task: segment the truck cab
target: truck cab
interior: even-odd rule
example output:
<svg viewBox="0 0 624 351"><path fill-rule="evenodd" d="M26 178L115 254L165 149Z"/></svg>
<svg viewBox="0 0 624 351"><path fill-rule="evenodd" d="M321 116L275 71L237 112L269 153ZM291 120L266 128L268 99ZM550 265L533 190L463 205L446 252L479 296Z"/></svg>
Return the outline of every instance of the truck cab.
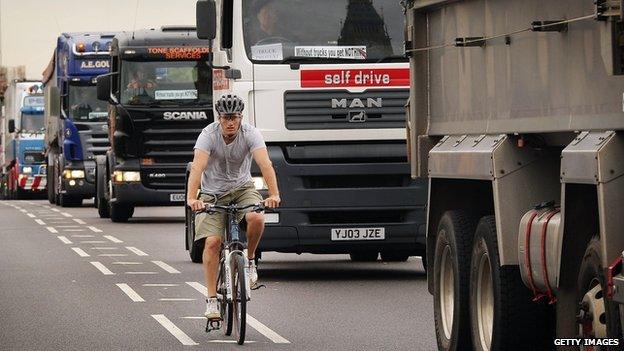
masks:
<svg viewBox="0 0 624 351"><path fill-rule="evenodd" d="M46 104L48 105L46 116L46 149L49 168L48 179L50 186L48 190L48 200L61 206L79 206L84 199L95 197L95 156L104 154L109 146L107 135L107 104L96 99L96 76L109 72L109 52L113 33L80 33L64 33L58 37L53 57L44 74Z"/></svg>
<svg viewBox="0 0 624 351"><path fill-rule="evenodd" d="M127 221L131 217L136 206L182 205L184 200L184 179L186 164L192 160L194 144L202 129L214 120L212 110L212 72L207 62L210 51L209 41L198 39L194 26L165 26L157 29L147 29L120 33L113 39L111 51L111 74L98 78L98 98L109 102L109 126L108 137L112 146L99 161L97 170L98 178L97 205L101 217L110 217L113 222Z"/></svg>

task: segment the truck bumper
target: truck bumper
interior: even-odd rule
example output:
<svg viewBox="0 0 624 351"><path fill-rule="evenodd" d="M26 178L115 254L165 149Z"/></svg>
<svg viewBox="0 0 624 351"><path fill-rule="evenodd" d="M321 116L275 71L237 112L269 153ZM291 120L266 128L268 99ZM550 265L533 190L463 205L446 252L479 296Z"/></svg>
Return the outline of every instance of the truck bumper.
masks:
<svg viewBox="0 0 624 351"><path fill-rule="evenodd" d="M24 175L20 175L18 182L18 187L21 191L28 192L43 192L46 188L47 180L45 175L36 175L32 176Z"/></svg>
<svg viewBox="0 0 624 351"><path fill-rule="evenodd" d="M86 180L87 179L82 178L80 179L62 179L62 189L61 193L72 197L89 198L94 197L95 193L95 184Z"/></svg>
<svg viewBox="0 0 624 351"><path fill-rule="evenodd" d="M126 203L131 204L134 206L184 206L184 190L169 190L151 189L146 187L140 182L125 182L121 183L115 183L113 191L115 196L110 202ZM172 195L180 199L179 201L172 201Z"/></svg>
<svg viewBox="0 0 624 351"><path fill-rule="evenodd" d="M269 146L268 151L279 181L282 204L279 210L279 223L267 222L264 234L259 246L260 251L333 254L363 251L403 251L415 255L423 255L425 248L427 183L422 180L411 180L408 163L392 161L382 162L348 162L331 164L294 162L287 157L287 147ZM358 240L338 241L332 240L332 230L341 228L383 228L385 233L384 240Z"/></svg>

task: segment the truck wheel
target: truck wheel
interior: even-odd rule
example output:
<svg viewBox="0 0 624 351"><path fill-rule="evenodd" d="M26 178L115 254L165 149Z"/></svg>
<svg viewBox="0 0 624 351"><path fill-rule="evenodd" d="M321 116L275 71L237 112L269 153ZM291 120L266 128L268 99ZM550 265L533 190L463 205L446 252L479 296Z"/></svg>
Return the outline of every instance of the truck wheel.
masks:
<svg viewBox="0 0 624 351"><path fill-rule="evenodd" d="M495 220L495 216L485 216L479 221L474 238L470 269L470 308L472 341L475 351L498 350L517 350L548 349L552 348L552 340L549 336L550 332L548 310L545 306L533 302L529 291L522 282L518 266L500 266L499 262L498 245Z"/></svg>
<svg viewBox="0 0 624 351"><path fill-rule="evenodd" d="M116 223L121 222L127 222L129 218L131 218L134 212L134 208L131 204L117 203L110 203L110 217L112 221Z"/></svg>
<svg viewBox="0 0 624 351"><path fill-rule="evenodd" d="M195 241L195 217L193 211L189 207L185 205L185 215L186 245L189 251L189 254L192 262L197 263L202 263L203 257L202 259L205 242L205 239Z"/></svg>
<svg viewBox="0 0 624 351"><path fill-rule="evenodd" d="M382 261L387 262L406 262L409 258L409 253L398 251L383 251L380 253Z"/></svg>
<svg viewBox="0 0 624 351"><path fill-rule="evenodd" d="M54 153L51 152L48 156L48 167L46 173L46 179L47 183L46 187L48 200L50 204L56 204L55 191L56 186L55 183L55 178Z"/></svg>
<svg viewBox="0 0 624 351"><path fill-rule="evenodd" d="M100 218L110 218L110 211L109 202L106 193L107 184L106 175L107 173L105 164L98 164L96 168L96 174L95 178L96 186L96 195L94 201L99 214Z"/></svg>
<svg viewBox="0 0 624 351"><path fill-rule="evenodd" d="M594 237L589 243L585 252L579 273L577 284L578 289L577 294L577 306L575 316L578 316L577 321L578 333L580 338L613 338L622 339L619 314L618 305L606 299L605 296L606 279L604 274L605 270L602 266L601 261L601 245L598 237Z"/></svg>
<svg viewBox="0 0 624 351"><path fill-rule="evenodd" d="M433 267L434 299L434 317L438 350L453 351L468 349L470 344L470 332L468 307L469 287L469 273L470 253L476 220L474 217L463 211L446 211L440 219L437 230Z"/></svg>
<svg viewBox="0 0 624 351"><path fill-rule="evenodd" d="M350 259L354 262L373 262L377 261L379 254L378 252L374 251L363 251L361 252L353 252L348 255L350 255Z"/></svg>

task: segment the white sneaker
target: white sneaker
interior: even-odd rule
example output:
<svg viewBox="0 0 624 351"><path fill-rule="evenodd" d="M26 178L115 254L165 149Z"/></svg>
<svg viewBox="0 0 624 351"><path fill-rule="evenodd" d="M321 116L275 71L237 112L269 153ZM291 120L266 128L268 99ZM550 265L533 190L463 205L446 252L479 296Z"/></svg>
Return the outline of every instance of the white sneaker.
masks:
<svg viewBox="0 0 624 351"><path fill-rule="evenodd" d="M207 305L205 313L205 317L210 320L221 319L220 308L218 300L216 297L212 297L207 299L206 300Z"/></svg>
<svg viewBox="0 0 624 351"><path fill-rule="evenodd" d="M248 275L250 282L250 287L253 288L257 285L258 277L257 268L255 262L255 260L249 260L248 267L247 266L248 271Z"/></svg>

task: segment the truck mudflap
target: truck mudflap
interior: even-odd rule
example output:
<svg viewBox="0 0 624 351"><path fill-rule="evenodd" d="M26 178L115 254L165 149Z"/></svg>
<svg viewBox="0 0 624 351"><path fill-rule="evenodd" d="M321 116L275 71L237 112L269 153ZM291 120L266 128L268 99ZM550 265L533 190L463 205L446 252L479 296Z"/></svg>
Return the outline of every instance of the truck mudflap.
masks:
<svg viewBox="0 0 624 351"><path fill-rule="evenodd" d="M46 176L44 175L27 176L21 175L18 181L18 187L26 191L42 191L46 189L47 181Z"/></svg>

